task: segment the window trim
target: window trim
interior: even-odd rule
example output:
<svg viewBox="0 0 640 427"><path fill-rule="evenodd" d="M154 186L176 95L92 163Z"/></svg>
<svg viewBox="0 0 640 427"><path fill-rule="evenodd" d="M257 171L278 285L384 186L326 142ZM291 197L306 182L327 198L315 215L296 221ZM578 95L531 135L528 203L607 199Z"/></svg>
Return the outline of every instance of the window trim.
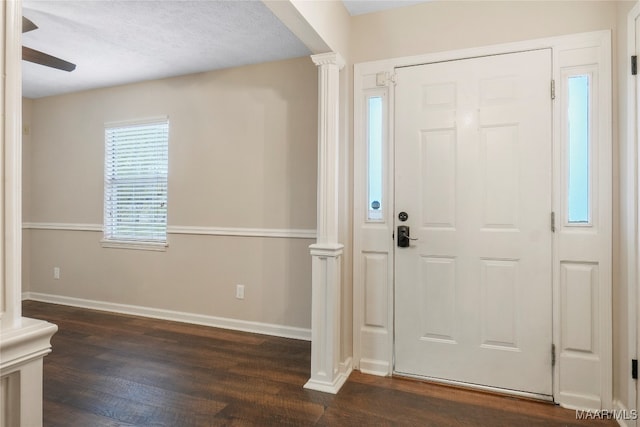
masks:
<svg viewBox="0 0 640 427"><path fill-rule="evenodd" d="M106 201L107 181L105 175L104 179L103 202L103 236L100 242L103 248L112 248L138 250L159 251L166 251L169 245L168 220L168 213L165 225L165 237L164 241L159 241L131 239L110 239L106 237L107 229L107 216ZM158 116L139 119L105 122L104 127L105 132L110 128L122 128L131 126L155 124L166 123L169 127L169 116ZM105 152L105 156L103 160L103 165L106 173L107 152L106 154L107 147L106 136L105 134L104 146ZM168 176L167 178L167 205L168 203Z"/></svg>
<svg viewBox="0 0 640 427"><path fill-rule="evenodd" d="M366 129L364 130L365 138L365 150L366 156L365 175L366 189L365 200L365 223L382 223L386 222L387 213L386 204L386 190L385 185L387 172L385 163L387 143L386 136L386 122L387 118L386 95L386 90L367 90L364 96L364 121ZM379 218L372 218L370 200L372 174L370 169L371 163L371 121L370 123L371 116L370 101L374 98L380 98L380 154L380 176L381 180L380 185L380 199Z"/></svg>
<svg viewBox="0 0 640 427"><path fill-rule="evenodd" d="M560 158L562 162L562 185L561 189L562 199L560 204L562 219L562 226L568 229L585 229L598 227L599 206L600 202L596 185L599 181L599 167L593 156L598 152L600 141L599 127L600 107L599 89L600 81L598 65L577 65L564 67L560 72L561 90L560 114L561 138L562 153ZM589 80L588 109L588 127L589 131L588 152L588 222L571 222L569 218L569 168L570 164L568 110L569 102L568 81L570 77L587 76Z"/></svg>
<svg viewBox="0 0 640 427"><path fill-rule="evenodd" d="M168 247L168 239L164 242L136 241L110 240L103 238L101 241L101 246L104 248L113 248L126 249L137 250L160 251L166 251Z"/></svg>
<svg viewBox="0 0 640 427"><path fill-rule="evenodd" d="M567 225L573 226L578 225L591 225L592 221L592 172L592 149L593 137L592 133L593 129L592 105L593 91L593 73L579 73L575 74L568 74L562 78L567 87L566 100L566 119L567 133L566 138L567 162L566 166L567 172L566 205L566 219ZM581 141L586 145L583 153L586 157L586 176L585 180L586 190L581 191L574 188L572 189L574 162L579 163L573 156L572 137L572 111L571 80L580 78L586 79L586 105L581 105L586 111L586 123L584 123L586 130L585 141ZM587 199L580 201L585 205L586 215L586 220L572 220L572 210L574 199L572 196L584 196L577 199L583 198ZM576 164L574 168L580 170L582 165ZM577 115L580 113L573 112Z"/></svg>

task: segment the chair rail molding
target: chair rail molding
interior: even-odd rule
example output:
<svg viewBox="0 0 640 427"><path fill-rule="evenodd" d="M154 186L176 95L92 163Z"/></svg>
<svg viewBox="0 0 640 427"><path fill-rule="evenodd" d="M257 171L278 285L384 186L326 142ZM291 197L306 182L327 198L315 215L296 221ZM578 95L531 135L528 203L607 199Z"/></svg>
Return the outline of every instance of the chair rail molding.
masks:
<svg viewBox="0 0 640 427"><path fill-rule="evenodd" d="M287 238L296 239L316 239L316 229L291 229L269 228L226 227L168 225L167 230L167 234L184 235L232 236L241 237ZM49 230L72 231L95 232L103 232L103 224L77 223L29 222L25 222L22 226L23 229L34 230Z"/></svg>

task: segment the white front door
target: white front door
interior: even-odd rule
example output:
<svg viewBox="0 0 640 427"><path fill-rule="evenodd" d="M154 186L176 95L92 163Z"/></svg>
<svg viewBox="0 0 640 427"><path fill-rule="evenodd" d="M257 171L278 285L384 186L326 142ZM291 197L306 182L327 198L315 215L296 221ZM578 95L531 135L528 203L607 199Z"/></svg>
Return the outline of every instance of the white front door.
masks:
<svg viewBox="0 0 640 427"><path fill-rule="evenodd" d="M531 51L408 67L398 69L395 104L395 372L400 373L552 396L552 248L551 213L552 196L551 49ZM399 247L398 226L409 226L410 247ZM404 222L399 217L404 211L407 217Z"/></svg>

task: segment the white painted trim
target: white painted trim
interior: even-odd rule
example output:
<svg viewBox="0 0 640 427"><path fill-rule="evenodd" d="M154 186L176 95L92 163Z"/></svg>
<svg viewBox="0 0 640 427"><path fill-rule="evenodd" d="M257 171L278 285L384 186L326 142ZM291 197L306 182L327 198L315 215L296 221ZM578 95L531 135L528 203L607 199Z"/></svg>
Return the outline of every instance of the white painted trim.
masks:
<svg viewBox="0 0 640 427"><path fill-rule="evenodd" d="M316 54L311 56L312 60L316 66L333 65L337 66L339 70L343 68L346 64L345 60L339 53L333 52L328 52L326 53Z"/></svg>
<svg viewBox="0 0 640 427"><path fill-rule="evenodd" d="M0 167L3 178L0 191L0 247L0 260L2 264L0 268L0 327L7 328L19 326L21 315L20 297L22 274L22 234L20 228L22 213L22 97L21 89L22 83L22 66L20 49L21 41L21 19L22 5L21 0L3 3L4 10L0 13L0 40L4 48L0 56L0 75L0 127L2 151L0 155Z"/></svg>
<svg viewBox="0 0 640 427"><path fill-rule="evenodd" d="M0 375L4 376L14 371L19 370L22 365L43 357L51 352L51 346L50 341L52 337L58 329L57 325L45 321L27 318L22 318L20 327L0 330L0 351L3 357L0 361Z"/></svg>
<svg viewBox="0 0 640 427"><path fill-rule="evenodd" d="M553 47L553 70L557 94L553 109L554 167L553 210L563 218L553 235L553 337L557 352L556 364L554 368L554 398L561 406L573 409L610 410L612 406L613 390L613 380L612 247L612 212L613 204L611 189L613 184L612 99L612 55L610 30L581 35L582 39L573 37L571 42L559 40ZM568 165L567 157L566 110L566 82L562 77L563 70L585 65L594 65L597 71L592 90L595 103L592 113L593 121L593 153L595 161L591 173L594 180L593 216L594 226L588 240L579 240L575 233L564 226L566 211L567 188L565 178ZM566 308L562 288L562 261L575 262L592 261L597 264L597 276L595 288L598 292L597 305L592 308L592 316L597 312L597 334L592 351L593 359L589 362L577 353L563 350L565 339L562 322ZM595 375L591 384L579 377ZM583 233L586 239L589 233Z"/></svg>
<svg viewBox="0 0 640 427"><path fill-rule="evenodd" d="M0 361L0 390L3 394L0 404L0 413L2 413L2 425L21 427L42 427L42 411L43 357L51 352L51 337L57 332L58 326L45 321L26 318L21 318L18 327L0 329L0 353L2 357Z"/></svg>
<svg viewBox="0 0 640 427"><path fill-rule="evenodd" d="M23 300L30 300L90 309L152 318L206 326L259 334L310 341L311 337L310 329L251 321L227 318L148 307L77 298L65 296L31 292L26 292L22 295Z"/></svg>
<svg viewBox="0 0 640 427"><path fill-rule="evenodd" d="M346 357L348 358L341 362L339 364L340 373L344 375L348 378L351 373L352 373L353 369L353 361L352 357Z"/></svg>
<svg viewBox="0 0 640 427"><path fill-rule="evenodd" d="M620 400L616 399L615 398L613 402L614 416L615 419L621 427L631 427L636 425L637 417L637 411L633 410L629 410Z"/></svg>
<svg viewBox="0 0 640 427"><path fill-rule="evenodd" d="M603 49L603 65L604 69L602 79L611 79L611 30L598 31L480 47L368 62L354 65L354 171L364 170L356 163L365 161L356 155L363 150L358 146L364 143L361 137L363 115L358 113L358 101L365 90L363 84L364 76L385 73L394 74L395 68L416 65L541 49L558 49L590 47L596 40ZM602 338L603 343L602 370L600 379L603 408L610 408L612 396L612 347L611 286L603 294L601 330L608 331ZM354 366L360 366L362 354L359 348L365 345L356 338L361 327L364 299L362 286L357 286L362 280L363 271L360 253L362 243L355 234L353 247L354 315ZM608 92L603 94L603 102L607 107L603 114L606 118L601 125L601 133L608 135L608 142L611 138L611 88ZM391 119L389 124L390 156L394 153L393 125L394 109L394 86L390 85L388 114ZM354 179L354 215L358 215L363 210L357 204L365 200L363 193L365 189L357 184L363 180L356 175ZM374 362L380 367L386 362L392 367L393 359L393 340L390 340L388 352L377 352L382 357ZM388 174L387 188L394 189L394 172ZM554 396L559 397L557 368L554 377ZM559 326L554 319L553 332L555 342L560 333ZM554 278L554 300L557 300L557 289L558 285ZM391 237L394 227L390 227L388 242L393 245ZM354 228L357 227L361 218L354 216ZM393 293L393 280L389 279L389 290ZM393 298L389 298L388 303L392 312ZM393 250L392 246L389 250L390 257ZM367 359L367 365L374 361ZM386 356L389 360L382 360Z"/></svg>
<svg viewBox="0 0 640 427"><path fill-rule="evenodd" d="M223 236L250 237L279 238L306 239L316 239L316 229L283 229L261 228L240 228L218 227L182 226L167 226L167 234L198 235ZM22 229L47 230L81 231L98 232L102 232L104 227L100 224L68 223L52 223L24 222Z"/></svg>
<svg viewBox="0 0 640 427"><path fill-rule="evenodd" d="M21 225L23 229L43 230L53 230L76 231L83 231L102 232L103 228L101 224L68 223L45 223L25 222Z"/></svg>
<svg viewBox="0 0 640 427"><path fill-rule="evenodd" d="M478 47L404 57L380 60L355 64L355 71L361 75L382 72L394 73L394 68L464 59L541 49L570 45L582 45L587 40L610 35L610 29L597 31L529 40ZM354 84L354 89L358 91L359 87Z"/></svg>
<svg viewBox="0 0 640 427"><path fill-rule="evenodd" d="M630 221L628 230L633 237L632 239L626 239L628 256L627 265L628 295L627 316L628 329L627 334L628 345L627 368L631 360L637 358L639 340L638 312L640 292L638 292L638 269L640 265L640 254L638 250L638 243L640 239L640 219L638 215L639 180L638 167L640 163L640 153L637 148L638 136L637 131L640 125L637 121L638 114L637 105L639 92L637 85L638 77L631 75L630 68L631 56L639 54L640 46L636 46L636 20L640 15L640 2L637 2L627 16L627 69L625 73L627 77L627 138L628 150L626 159L630 163L627 178L629 185L627 197L631 200L627 217ZM627 393L631 409L637 410L638 383L628 377ZM626 426L637 426L637 419L628 423L619 423ZM613 405L625 408L624 404L617 399ZM624 152L624 141L620 140L620 151Z"/></svg>
<svg viewBox="0 0 640 427"><path fill-rule="evenodd" d="M334 381L330 383L328 382L319 381L312 379L308 380L303 387L306 389L328 393L337 394L344 384L349 376L343 373L338 373L335 377Z"/></svg>
<svg viewBox="0 0 640 427"><path fill-rule="evenodd" d="M317 201L317 243L322 244L339 242L338 226L339 208L339 140L339 107L340 103L339 94L339 82L340 70L345 66L345 61L338 53L330 52L324 54L312 55L311 59L318 68L318 158Z"/></svg>
<svg viewBox="0 0 640 427"><path fill-rule="evenodd" d="M318 66L318 159L317 182L317 242L309 246L312 259L312 313L311 375L304 388L336 394L349 376L350 370L342 372L340 366L341 330L341 269L343 245L339 243L340 183L340 122L339 118L340 94L340 70L346 64L338 53L331 52L324 54L313 55L311 59Z"/></svg>
<svg viewBox="0 0 640 427"><path fill-rule="evenodd" d="M152 124L169 123L169 115L159 115L161 116L143 118L139 119L127 119L119 121L112 121L104 123L104 129L119 127L126 127L131 126Z"/></svg>
<svg viewBox="0 0 640 427"><path fill-rule="evenodd" d="M383 86L378 86L378 75L364 75L360 71L361 64L355 64L354 72L354 100L353 104L354 124L354 137L353 192L354 196L352 217L353 231L353 294L363 298L366 294L365 272L366 260L368 256L387 256L386 295L388 301L393 301L394 245L391 238L394 224L394 194L393 187L394 155L390 140L394 127L389 106L393 104L393 98L391 72L383 72ZM392 374L392 344L394 319L393 304L388 304L386 308L386 321L381 325L366 325L364 304L359 304L356 296L353 305L353 342L354 364L362 372L383 376ZM368 116L367 99L374 96L382 97L382 170L383 176L382 205L383 219L374 222L368 220L368 165L367 128Z"/></svg>
<svg viewBox="0 0 640 427"><path fill-rule="evenodd" d="M100 243L103 248L119 249L140 250L163 252L167 250L168 246L168 242L156 242L134 241L126 241L112 240L102 239Z"/></svg>
<svg viewBox="0 0 640 427"><path fill-rule="evenodd" d="M578 410L585 410L598 411L601 409L596 409L602 406L602 401L601 396L580 394L571 392L562 392L554 394L555 402L565 409Z"/></svg>
<svg viewBox="0 0 640 427"><path fill-rule="evenodd" d="M21 86L22 79L21 42L22 0L6 1L0 8L0 43L3 47L0 54L0 131L0 168L3 178L0 187L0 283L0 391L0 424L21 427L42 427L43 357L51 351L50 338L57 331L57 326L47 322L22 317L21 301L22 271L22 102Z"/></svg>
<svg viewBox="0 0 640 427"><path fill-rule="evenodd" d="M362 358L359 362L359 368L362 373L378 376L388 376L392 370L390 363L384 361Z"/></svg>
<svg viewBox="0 0 640 427"><path fill-rule="evenodd" d="M215 227L172 226L168 226L168 234L208 235L223 236L254 237L277 238L316 239L316 229L281 229L259 228L237 228Z"/></svg>
<svg viewBox="0 0 640 427"><path fill-rule="evenodd" d="M339 257L343 252L344 245L340 244L318 244L316 243L309 246L311 256L326 257Z"/></svg>

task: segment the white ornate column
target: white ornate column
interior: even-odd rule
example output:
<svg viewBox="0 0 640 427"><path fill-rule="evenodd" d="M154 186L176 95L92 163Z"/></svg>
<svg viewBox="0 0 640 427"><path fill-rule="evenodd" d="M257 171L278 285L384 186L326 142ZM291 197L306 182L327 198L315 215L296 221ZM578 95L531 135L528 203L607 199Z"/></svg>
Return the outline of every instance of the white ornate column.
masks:
<svg viewBox="0 0 640 427"><path fill-rule="evenodd" d="M343 247L338 238L339 166L339 72L344 66L344 61L339 54L331 52L311 56L312 60L318 67L319 75L318 136L317 229L317 242L309 247L312 258L312 330L311 377L304 388L336 394L347 379L348 373L340 371L340 295L341 283L340 266Z"/></svg>
<svg viewBox="0 0 640 427"><path fill-rule="evenodd" d="M3 178L0 185L0 427L37 427L42 425L42 405L43 357L51 351L50 339L57 330L57 326L47 322L22 317L21 306L21 213L21 177L22 173L21 138L22 97L21 90L21 0L0 1L0 42L5 48L0 51L0 173Z"/></svg>

